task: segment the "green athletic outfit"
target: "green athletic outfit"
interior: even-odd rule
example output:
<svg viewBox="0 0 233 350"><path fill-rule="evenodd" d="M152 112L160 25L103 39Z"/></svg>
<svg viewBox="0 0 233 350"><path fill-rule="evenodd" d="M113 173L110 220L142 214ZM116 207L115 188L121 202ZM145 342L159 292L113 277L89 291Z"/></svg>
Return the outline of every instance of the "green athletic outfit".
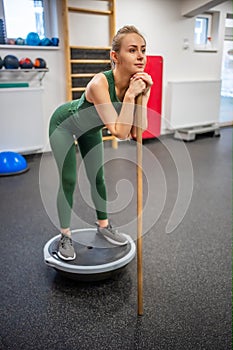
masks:
<svg viewBox="0 0 233 350"><path fill-rule="evenodd" d="M102 220L107 219L107 196L104 176L103 161L103 152L102 129L104 125L97 112L93 104L87 101L84 92L80 99L69 102L62 105L56 109L51 118L49 128L49 134L51 147L58 167L60 182L57 198L57 207L61 228L70 228L71 214L73 203L73 195L76 183L76 150L74 142L74 135L76 136L80 152L84 163L87 176L90 183L92 199L96 209L97 219ZM118 114L120 112L121 104L116 96L114 78L112 69L103 73L107 79L109 87L109 92L111 101Z"/></svg>

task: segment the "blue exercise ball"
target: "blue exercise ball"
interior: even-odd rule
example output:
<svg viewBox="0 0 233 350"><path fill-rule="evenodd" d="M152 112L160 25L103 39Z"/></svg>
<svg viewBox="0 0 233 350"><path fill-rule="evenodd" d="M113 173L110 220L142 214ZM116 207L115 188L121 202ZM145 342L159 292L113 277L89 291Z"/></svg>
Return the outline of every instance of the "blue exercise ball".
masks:
<svg viewBox="0 0 233 350"><path fill-rule="evenodd" d="M40 45L40 39L38 33L34 32L30 32L30 34L29 32L26 38L26 41L27 45L32 46L36 46Z"/></svg>
<svg viewBox="0 0 233 350"><path fill-rule="evenodd" d="M40 45L43 46L51 46L52 45L52 41L48 38L46 37L42 39L41 38Z"/></svg>
<svg viewBox="0 0 233 350"><path fill-rule="evenodd" d="M23 156L15 152L9 151L3 151L5 152L0 152L0 175L10 175L19 174L24 172L28 170L28 168L26 160Z"/></svg>

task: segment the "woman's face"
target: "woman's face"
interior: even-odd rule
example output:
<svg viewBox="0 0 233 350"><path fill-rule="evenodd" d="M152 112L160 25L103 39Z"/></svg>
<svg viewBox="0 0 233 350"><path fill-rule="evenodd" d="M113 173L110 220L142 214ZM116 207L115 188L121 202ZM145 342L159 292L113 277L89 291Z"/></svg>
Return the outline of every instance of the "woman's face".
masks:
<svg viewBox="0 0 233 350"><path fill-rule="evenodd" d="M145 42L141 36L135 33L129 33L124 36L121 42L120 52L116 53L115 62L118 67L122 69L131 76L132 75L138 72L143 72L146 64L146 47Z"/></svg>

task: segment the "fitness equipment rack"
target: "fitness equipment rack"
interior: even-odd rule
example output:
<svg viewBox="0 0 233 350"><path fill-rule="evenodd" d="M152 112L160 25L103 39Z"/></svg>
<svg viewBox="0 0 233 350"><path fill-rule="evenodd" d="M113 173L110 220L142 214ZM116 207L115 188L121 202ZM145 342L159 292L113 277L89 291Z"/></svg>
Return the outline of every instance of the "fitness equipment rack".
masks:
<svg viewBox="0 0 233 350"><path fill-rule="evenodd" d="M43 68L37 69L33 68L29 69L30 68L25 69L21 68L19 69L0 69L0 83L7 82L15 82L19 81L24 82L31 82L35 80L41 87L45 74L50 70L47 68Z"/></svg>
<svg viewBox="0 0 233 350"><path fill-rule="evenodd" d="M69 13L78 13L100 15L109 17L109 37L110 43L115 33L116 24L115 15L115 0L105 0L108 4L108 10L99 10L87 8L72 7L68 5L68 0L62 2L63 6L62 13L64 33L64 43L66 63L66 92L67 100L78 99L85 90L86 86L93 76L97 73L104 70L110 69L111 65L109 56L110 50L110 46L104 47L72 46L70 46L69 39ZM103 141L112 140L112 148L117 148L118 144L117 139L105 129L103 131Z"/></svg>

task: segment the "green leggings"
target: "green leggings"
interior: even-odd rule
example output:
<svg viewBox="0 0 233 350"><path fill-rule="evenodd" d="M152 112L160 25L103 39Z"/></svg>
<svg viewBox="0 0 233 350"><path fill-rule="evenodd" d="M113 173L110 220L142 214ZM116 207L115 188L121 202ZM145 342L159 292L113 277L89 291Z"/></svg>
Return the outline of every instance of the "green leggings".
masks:
<svg viewBox="0 0 233 350"><path fill-rule="evenodd" d="M69 107L71 105L68 103L59 107L54 113L50 121L49 132L51 147L58 167L60 183L57 198L57 209L61 228L66 228L70 227L71 215L73 204L73 194L75 189L77 173L76 164L76 148L73 135L79 134L77 127L75 131L73 117L70 113ZM103 161L103 149L102 132L100 128L95 128L85 133L78 137L78 144L81 155L84 162L86 172L91 188L91 195L96 211L97 219L102 220L107 219L107 196L104 176Z"/></svg>

